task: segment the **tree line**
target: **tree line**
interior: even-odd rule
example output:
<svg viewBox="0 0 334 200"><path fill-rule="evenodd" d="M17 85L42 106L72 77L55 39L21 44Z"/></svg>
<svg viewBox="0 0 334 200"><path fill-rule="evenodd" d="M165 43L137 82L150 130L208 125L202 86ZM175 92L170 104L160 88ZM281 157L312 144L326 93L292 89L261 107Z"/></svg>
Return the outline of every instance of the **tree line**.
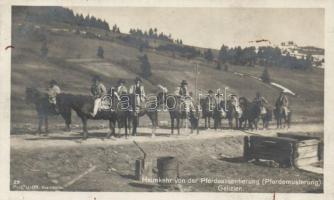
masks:
<svg viewBox="0 0 334 200"><path fill-rule="evenodd" d="M296 69L306 70L312 67L313 60L311 55L308 55L301 58L297 58L292 56L288 53L287 54L283 54L280 48L267 46L268 47L259 47L257 52L255 47L247 47L243 48L239 47L229 48L228 46L222 45L219 51L217 60L221 63L224 64L228 63L238 65L249 66L251 67L257 64L261 66L283 67L287 68ZM208 53L209 49L204 55L207 60L213 60L210 52Z"/></svg>
<svg viewBox="0 0 334 200"><path fill-rule="evenodd" d="M22 16L26 17L29 21L41 22L44 23L57 22L80 26L85 27L90 27L102 29L110 31L109 24L104 20L89 15L83 16L83 14L74 14L73 10L67 8L54 6L50 7L30 6L17 6L13 7L13 12L15 12L15 15Z"/></svg>

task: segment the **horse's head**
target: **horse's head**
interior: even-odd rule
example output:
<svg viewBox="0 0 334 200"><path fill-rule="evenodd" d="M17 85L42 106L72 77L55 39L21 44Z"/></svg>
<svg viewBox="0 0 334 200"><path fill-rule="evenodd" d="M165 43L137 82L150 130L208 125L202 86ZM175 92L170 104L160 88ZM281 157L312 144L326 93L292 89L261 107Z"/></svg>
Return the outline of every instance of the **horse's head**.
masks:
<svg viewBox="0 0 334 200"><path fill-rule="evenodd" d="M239 106L242 107L240 108L244 110L245 109L248 107L249 103L248 99L245 97L240 97L239 100Z"/></svg>
<svg viewBox="0 0 334 200"><path fill-rule="evenodd" d="M25 102L28 103L35 103L41 96L41 94L38 89L31 87L27 87L25 91Z"/></svg>

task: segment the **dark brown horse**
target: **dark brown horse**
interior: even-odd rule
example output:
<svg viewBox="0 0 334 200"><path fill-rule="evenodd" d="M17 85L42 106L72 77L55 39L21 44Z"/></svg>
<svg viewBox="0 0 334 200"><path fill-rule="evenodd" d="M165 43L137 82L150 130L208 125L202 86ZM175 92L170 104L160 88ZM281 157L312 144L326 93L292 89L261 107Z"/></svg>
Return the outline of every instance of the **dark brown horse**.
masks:
<svg viewBox="0 0 334 200"><path fill-rule="evenodd" d="M290 128L291 120L291 111L290 109L287 113L286 110L282 105L280 105L276 104L274 111L274 115L276 120L277 126L277 128L286 128L284 127Z"/></svg>
<svg viewBox="0 0 334 200"><path fill-rule="evenodd" d="M211 128L211 122L210 124L211 118L214 119L214 111L216 107L216 102L213 102L213 99L211 99L208 97L204 98L201 98L200 100L200 104L202 111L202 118L204 118L205 122L205 128Z"/></svg>
<svg viewBox="0 0 334 200"><path fill-rule="evenodd" d="M214 109L213 114L214 124L214 128L215 130L224 128L222 126L222 122L221 124L222 119L226 118L227 115L225 109L225 105L224 101L220 101Z"/></svg>
<svg viewBox="0 0 334 200"><path fill-rule="evenodd" d="M158 108L157 110L158 105L157 98L156 96L152 96L147 99L146 102L143 102L142 105L138 106L136 104L136 98L135 94L126 94L121 97L122 98L128 101L128 105L130 109L125 112L129 115L127 117L128 121L132 121L132 135L135 136L137 135L137 128L139 125L139 121L140 117L147 115L150 120L152 124L152 136L155 136L156 129L158 125ZM127 103L127 102L122 101L124 102L122 103Z"/></svg>
<svg viewBox="0 0 334 200"><path fill-rule="evenodd" d="M261 113L261 105L258 105L260 104L254 102L250 102L246 97L240 97L239 100L239 104L242 110L243 114L243 115L240 119L240 127L246 128L246 124L248 123L248 128L249 128L253 129L253 125L257 131L258 127L258 123L261 118L263 122L263 128L268 128L269 122L271 121L272 117L272 110L267 107L265 107L266 111L265 115ZM244 123L244 126L241 125Z"/></svg>
<svg viewBox="0 0 334 200"><path fill-rule="evenodd" d="M242 114L239 110L238 112L237 109L235 105L233 105L231 100L227 100L226 107L226 116L228 120L229 126L231 128L239 129L240 127L240 120L242 116Z"/></svg>
<svg viewBox="0 0 334 200"><path fill-rule="evenodd" d="M171 123L171 134L174 134L174 123L176 120L176 126L178 134L180 134L180 124L181 120L188 119L190 120L191 130L192 133L194 129L198 127L198 116L196 115L196 111L192 110L188 114L185 109L185 104L186 103L182 102L181 97L180 97L176 95L172 95L161 92L157 95L158 105L161 105L166 108L166 110L170 113Z"/></svg>
<svg viewBox="0 0 334 200"><path fill-rule="evenodd" d="M83 127L83 138L87 140L88 136L87 122L89 119L98 120L108 120L109 122L110 133L106 134L108 138L115 135L115 124L117 117L117 109L111 110L105 110L99 111L95 117L92 117L90 114L93 108L94 104L94 100L92 96L79 95L67 94L63 93L58 95L56 99L59 112L65 120L67 130L70 129L71 119L71 113L72 109L74 110L82 121ZM44 120L46 131L48 126L48 115L52 114L48 100L47 94L39 92L36 88L26 88L26 101L31 102L35 104L39 119L39 126L38 130L41 130L42 123ZM118 105L117 98L113 98L113 105ZM125 124L126 128L127 126L126 122Z"/></svg>

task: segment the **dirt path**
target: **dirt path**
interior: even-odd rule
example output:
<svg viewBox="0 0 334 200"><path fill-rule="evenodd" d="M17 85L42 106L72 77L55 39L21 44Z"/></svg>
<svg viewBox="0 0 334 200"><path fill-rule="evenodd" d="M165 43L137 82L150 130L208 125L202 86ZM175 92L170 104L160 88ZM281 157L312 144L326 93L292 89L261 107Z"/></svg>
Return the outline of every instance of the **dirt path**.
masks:
<svg viewBox="0 0 334 200"><path fill-rule="evenodd" d="M255 134L266 136L275 136L278 132L282 133L287 132L305 132L305 134L318 133L323 132L323 124L298 124L289 129L275 129L251 131L229 130L218 130L216 131L212 129L204 130L200 130L199 135L195 132L191 135L190 130L182 129L180 135L175 134L170 136L170 129L157 129L157 133L155 137L151 138L151 129L147 128L139 128L139 136L131 136L127 138L124 137L124 132L121 133L122 137L111 139L104 139L105 135L108 131L108 129L91 130L87 140L82 140L81 137L80 130L69 132L59 132L51 133L47 136L38 136L29 134L17 135L11 136L11 149L28 149L70 147L91 145L96 146L128 144L134 140L140 142L148 142L150 143L167 141L200 140L213 138L232 137Z"/></svg>
<svg viewBox="0 0 334 200"><path fill-rule="evenodd" d="M216 131L212 130L203 130L198 134L189 134L187 130L182 130L181 135L170 136L168 129L157 129L157 137L151 138L151 130L147 128L139 128L140 136L132 137L127 139L123 137L114 139L102 139L108 130L104 129L90 131L90 139L83 141L79 132L66 133L62 132L52 133L47 137L43 137L27 134L11 136L11 182L10 186L12 190L30 190L53 191L57 190L74 191L84 191L153 192L173 191L218 192L220 184L202 183L182 183L182 190L157 186L151 187L140 187L132 184L135 180L134 174L135 160L142 156L142 152L131 141L136 140L151 159L163 156L175 156L180 162L179 170L181 178L185 180L206 178L224 180L234 180L243 179L260 181L264 179L283 180L304 180L317 181L318 185L286 185L238 184L230 185L240 188L240 192L322 192L322 175L299 170L295 168L280 168L259 164L255 164L242 159L244 150L244 135L257 134L267 136L274 136L279 132L303 132L303 134L321 134L324 127L320 124L309 124L305 125L296 125L288 130L261 130L252 132L233 130Z"/></svg>

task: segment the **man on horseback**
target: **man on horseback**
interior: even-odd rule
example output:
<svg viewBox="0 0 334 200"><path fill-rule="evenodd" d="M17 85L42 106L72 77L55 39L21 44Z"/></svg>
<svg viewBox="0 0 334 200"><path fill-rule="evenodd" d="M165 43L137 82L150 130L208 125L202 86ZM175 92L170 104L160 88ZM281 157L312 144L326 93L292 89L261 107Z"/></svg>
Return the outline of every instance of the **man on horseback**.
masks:
<svg viewBox="0 0 334 200"><path fill-rule="evenodd" d="M188 88L187 89L188 84L186 80L182 80L182 81L179 87L178 86L175 92L175 95L180 97L182 102L184 102L186 114L187 113L191 112L189 111L194 111L194 106L192 102L192 98L189 93Z"/></svg>
<svg viewBox="0 0 334 200"><path fill-rule="evenodd" d="M208 96L206 98L206 102L207 100L209 107L208 105L209 111L212 111L216 108L217 104L217 100L214 95L214 93L211 89L209 90L208 91Z"/></svg>
<svg viewBox="0 0 334 200"><path fill-rule="evenodd" d="M281 107L282 107L286 115L287 115L289 111L288 107L289 103L288 99L284 92L285 91L281 91L281 92L277 100L276 101L276 108Z"/></svg>
<svg viewBox="0 0 334 200"><path fill-rule="evenodd" d="M136 77L134 82L136 83L130 87L129 92L130 94L134 94L135 95L135 99L136 109L142 107L142 106L145 102L145 97L146 99L144 87L142 84L142 80L138 77Z"/></svg>
<svg viewBox="0 0 334 200"><path fill-rule="evenodd" d="M238 115L241 115L242 113L241 107L239 105L239 100L237 96L238 95L232 94L230 97L231 105L234 106L235 109Z"/></svg>
<svg viewBox="0 0 334 200"><path fill-rule="evenodd" d="M91 92L93 96L94 100L94 106L93 111L94 112L90 113L92 117L96 117L95 116L97 113L101 104L102 97L107 93L106 87L101 83L101 80L99 76L94 76L92 80Z"/></svg>
<svg viewBox="0 0 334 200"><path fill-rule="evenodd" d="M128 93L128 91L125 85L125 80L123 79L119 79L118 81L118 85L116 90L118 94L119 95L123 95Z"/></svg>
<svg viewBox="0 0 334 200"><path fill-rule="evenodd" d="M61 91L59 87L57 82L55 80L51 80L49 83L49 86L47 90L48 95L48 99L50 104L52 108L55 112L55 113L59 113L59 108L58 110L56 99L57 95L61 93Z"/></svg>
<svg viewBox="0 0 334 200"><path fill-rule="evenodd" d="M265 105L269 104L268 103L268 101L259 93L261 92L257 92L256 95L256 96L253 102L257 104L260 108L261 115L262 114L266 114L267 111L266 110Z"/></svg>

